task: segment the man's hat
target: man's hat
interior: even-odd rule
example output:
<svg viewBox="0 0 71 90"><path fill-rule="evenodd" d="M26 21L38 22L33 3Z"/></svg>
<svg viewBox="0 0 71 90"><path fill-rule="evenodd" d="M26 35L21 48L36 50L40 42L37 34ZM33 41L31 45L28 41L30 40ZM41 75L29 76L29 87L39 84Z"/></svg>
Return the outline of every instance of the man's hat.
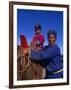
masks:
<svg viewBox="0 0 71 90"><path fill-rule="evenodd" d="M35 30L40 29L41 31L41 25L37 24L35 26Z"/></svg>
<svg viewBox="0 0 71 90"><path fill-rule="evenodd" d="M55 30L49 30L47 34L49 38L49 35L53 34L56 38L57 36L57 32L56 34Z"/></svg>

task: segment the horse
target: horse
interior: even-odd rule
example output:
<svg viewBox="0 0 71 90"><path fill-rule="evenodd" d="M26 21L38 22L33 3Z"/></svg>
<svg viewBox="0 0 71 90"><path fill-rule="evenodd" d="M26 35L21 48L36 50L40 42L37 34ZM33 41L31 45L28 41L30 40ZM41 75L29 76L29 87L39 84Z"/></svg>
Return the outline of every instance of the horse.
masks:
<svg viewBox="0 0 71 90"><path fill-rule="evenodd" d="M20 35L21 41L21 45L19 46L17 46L17 80L30 80L43 79L45 75L45 69L39 64L31 61L30 59L31 49L32 49L36 46L35 45L34 43L31 43L29 47L28 46L27 40L25 36L24 35ZM23 51L24 53L24 49L28 48L29 48L29 50L27 54L28 55L24 55Z"/></svg>

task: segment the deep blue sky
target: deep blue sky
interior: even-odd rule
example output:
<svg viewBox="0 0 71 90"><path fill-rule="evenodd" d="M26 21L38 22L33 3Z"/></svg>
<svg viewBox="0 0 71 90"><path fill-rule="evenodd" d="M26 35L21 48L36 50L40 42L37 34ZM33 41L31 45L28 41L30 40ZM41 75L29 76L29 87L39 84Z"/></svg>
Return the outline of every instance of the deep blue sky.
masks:
<svg viewBox="0 0 71 90"><path fill-rule="evenodd" d="M17 9L17 43L19 46L20 42L20 34L24 34L25 35L27 39L29 44L30 44L31 41L35 33L34 30L35 32L34 27L34 25L38 23L42 26L42 34L43 34L45 38L45 42L44 45L48 44L47 39L47 32L51 29L55 30L57 33L57 42L56 42L60 48L62 53L63 51L63 11L50 11L36 10L31 10L21 9Z"/></svg>

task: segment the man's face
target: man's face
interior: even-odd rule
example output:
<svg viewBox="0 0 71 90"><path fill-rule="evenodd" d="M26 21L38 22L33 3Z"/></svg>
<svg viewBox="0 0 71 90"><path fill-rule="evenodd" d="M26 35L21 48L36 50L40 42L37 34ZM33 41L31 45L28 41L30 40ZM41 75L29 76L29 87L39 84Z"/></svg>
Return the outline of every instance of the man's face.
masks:
<svg viewBox="0 0 71 90"><path fill-rule="evenodd" d="M49 44L54 44L56 40L56 38L54 34L50 34L48 37Z"/></svg>
<svg viewBox="0 0 71 90"><path fill-rule="evenodd" d="M37 35L41 33L41 30L37 28L35 31L35 35L36 33Z"/></svg>

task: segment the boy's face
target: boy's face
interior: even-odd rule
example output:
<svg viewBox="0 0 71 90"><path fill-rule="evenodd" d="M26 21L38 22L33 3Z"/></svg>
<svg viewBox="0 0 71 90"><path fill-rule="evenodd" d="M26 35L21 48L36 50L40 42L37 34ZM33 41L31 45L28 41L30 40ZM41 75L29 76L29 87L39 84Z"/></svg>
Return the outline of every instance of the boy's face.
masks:
<svg viewBox="0 0 71 90"><path fill-rule="evenodd" d="M56 39L56 38L54 34L50 34L48 37L48 41L50 45L51 43L51 45L55 43Z"/></svg>
<svg viewBox="0 0 71 90"><path fill-rule="evenodd" d="M36 33L37 35L41 33L41 30L37 28L35 31L35 35Z"/></svg>

